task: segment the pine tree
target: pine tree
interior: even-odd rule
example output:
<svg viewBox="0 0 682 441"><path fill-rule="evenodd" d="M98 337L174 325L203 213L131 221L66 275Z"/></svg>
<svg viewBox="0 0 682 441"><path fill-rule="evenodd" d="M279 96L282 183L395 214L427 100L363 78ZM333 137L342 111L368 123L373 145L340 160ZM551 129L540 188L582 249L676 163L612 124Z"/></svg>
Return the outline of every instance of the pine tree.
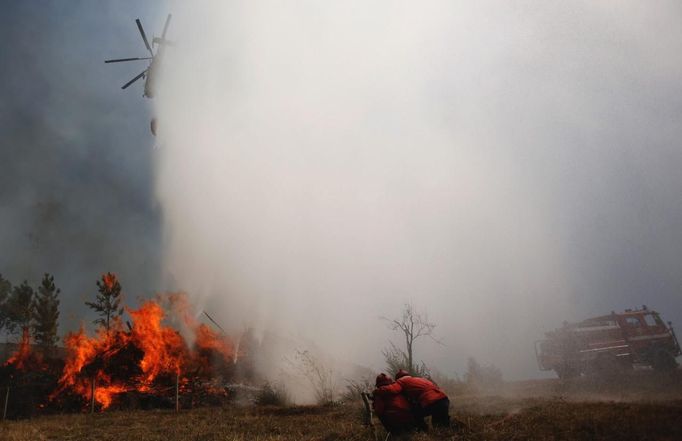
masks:
<svg viewBox="0 0 682 441"><path fill-rule="evenodd" d="M123 308L120 308L121 296L121 286L117 279L116 275L110 273L102 274L101 280L97 281L98 292L95 302L85 302L85 304L95 311L100 317L92 322L105 328L108 334L112 321L123 313Z"/></svg>
<svg viewBox="0 0 682 441"><path fill-rule="evenodd" d="M54 281L54 277L46 273L42 279L41 284L35 297L32 322L35 341L44 348L45 351L51 351L54 347L58 340L57 333L59 313L59 297L60 290L56 288Z"/></svg>
<svg viewBox="0 0 682 441"><path fill-rule="evenodd" d="M6 328L13 334L28 334L33 314L34 305L33 301L34 297L34 289L25 281L20 285L14 287L5 304L6 320Z"/></svg>
<svg viewBox="0 0 682 441"><path fill-rule="evenodd" d="M8 280L3 278L0 273L0 331L2 331L6 325L7 319L6 302L12 290L11 284Z"/></svg>

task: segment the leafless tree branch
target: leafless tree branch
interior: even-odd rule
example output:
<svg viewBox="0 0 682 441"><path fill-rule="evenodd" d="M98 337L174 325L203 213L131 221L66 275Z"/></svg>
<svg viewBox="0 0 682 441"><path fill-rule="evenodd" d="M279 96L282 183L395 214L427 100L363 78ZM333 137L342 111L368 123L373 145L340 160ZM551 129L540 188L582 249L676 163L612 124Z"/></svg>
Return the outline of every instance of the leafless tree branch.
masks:
<svg viewBox="0 0 682 441"><path fill-rule="evenodd" d="M386 354L393 354L392 361L395 362L398 358L395 354L403 354L406 366L410 372L414 371L415 367L413 355L415 341L422 337L428 337L435 342L439 344L443 344L441 340L435 337L434 332L436 325L428 320L428 315L417 312L412 304L406 302L399 318L395 318L379 317L386 322L389 329L399 332L403 336L405 343L405 350L400 349L392 343L390 349L384 352L386 359L391 358Z"/></svg>

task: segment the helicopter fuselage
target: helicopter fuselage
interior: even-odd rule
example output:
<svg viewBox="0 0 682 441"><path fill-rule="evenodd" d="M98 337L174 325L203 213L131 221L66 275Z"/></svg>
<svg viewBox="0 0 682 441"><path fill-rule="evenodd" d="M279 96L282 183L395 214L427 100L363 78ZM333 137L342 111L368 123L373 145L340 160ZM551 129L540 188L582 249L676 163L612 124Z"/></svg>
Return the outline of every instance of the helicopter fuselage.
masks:
<svg viewBox="0 0 682 441"><path fill-rule="evenodd" d="M156 54L153 58L147 71L144 89L144 96L148 98L153 98L156 93L156 85L161 69L161 62L164 54L166 41L159 39L155 39L155 43L159 43L159 47Z"/></svg>
<svg viewBox="0 0 682 441"><path fill-rule="evenodd" d="M158 53L157 55L150 64L146 74L146 78L144 88L144 96L148 98L153 98L155 94L155 84L156 73L159 69L159 58Z"/></svg>

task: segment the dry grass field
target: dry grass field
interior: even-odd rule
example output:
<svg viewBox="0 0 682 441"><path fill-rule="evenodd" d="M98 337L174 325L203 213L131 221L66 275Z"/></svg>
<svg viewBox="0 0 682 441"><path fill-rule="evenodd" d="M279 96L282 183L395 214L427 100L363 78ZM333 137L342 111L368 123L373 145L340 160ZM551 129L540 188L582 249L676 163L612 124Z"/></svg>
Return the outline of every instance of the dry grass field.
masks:
<svg viewBox="0 0 682 441"><path fill-rule="evenodd" d="M241 408L208 408L185 411L178 414L168 411L150 411L110 412L92 416L76 414L44 417L32 420L6 422L0 426L0 439L8 441L66 440L111 440L168 441L193 440L212 441L261 440L265 441L288 440L375 440L372 431L362 425L359 406L342 405L333 407ZM518 400L490 397L465 403L453 412L467 427L463 429L412 435L409 439L418 440L444 439L465 440L682 440L682 401L649 403L577 402L546 399L532 399ZM375 439L385 439L386 433L378 427Z"/></svg>
<svg viewBox="0 0 682 441"><path fill-rule="evenodd" d="M568 385L556 379L519 383L512 383L495 395L485 394L453 397L452 414L465 425L463 429L415 434L407 438L415 441L437 439L472 440L682 440L682 397L679 393L679 383L664 385L668 395L647 388L646 381L639 385L637 394L633 388L614 385L599 390L588 383ZM363 426L360 402L332 406L246 407L206 408L182 411L178 415L171 411L112 411L94 415L78 414L47 416L31 420L9 421L0 425L0 439L8 441L66 440L137 440L141 441L220 440L384 440L387 434L378 426L375 432Z"/></svg>

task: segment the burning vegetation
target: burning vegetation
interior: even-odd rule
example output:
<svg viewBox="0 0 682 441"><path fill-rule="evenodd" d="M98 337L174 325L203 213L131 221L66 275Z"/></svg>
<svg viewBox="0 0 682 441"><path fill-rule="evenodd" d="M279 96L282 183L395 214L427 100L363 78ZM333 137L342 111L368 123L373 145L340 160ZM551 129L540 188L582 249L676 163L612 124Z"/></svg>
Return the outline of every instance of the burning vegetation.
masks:
<svg viewBox="0 0 682 441"><path fill-rule="evenodd" d="M229 336L215 331L197 320L196 314L183 293L159 295L154 299L145 301L136 309L121 306L120 285L115 275L108 273L98 282L99 293L96 302L87 304L100 315L95 322L98 326L95 335L89 336L82 326L77 332L68 333L63 340L65 348L31 343L31 325L23 326L21 340L17 348L0 369L0 386L14 390L10 416L27 416L52 410L100 410L112 407L192 407L196 405L218 403L231 398L228 386L244 368L244 346L239 353ZM131 318L128 322L123 320L123 311ZM179 330L169 325L171 321L178 324Z"/></svg>
<svg viewBox="0 0 682 441"><path fill-rule="evenodd" d="M189 344L178 331L164 324L165 313L158 299L145 302L138 310L127 309L132 321L126 330L119 319L114 320L110 329L101 328L95 337L88 337L82 329L65 337L67 356L62 376L59 381L60 386L51 397L55 398L64 392L73 391L85 399L92 398L94 385L94 400L103 408L110 407L116 396L130 392L159 396L176 383L185 393L196 388L197 382L229 377L229 365L234 363L235 355L231 341L225 336L219 335L205 325L188 320L184 324L192 331L193 343ZM189 313L183 315L186 319L194 316Z"/></svg>

